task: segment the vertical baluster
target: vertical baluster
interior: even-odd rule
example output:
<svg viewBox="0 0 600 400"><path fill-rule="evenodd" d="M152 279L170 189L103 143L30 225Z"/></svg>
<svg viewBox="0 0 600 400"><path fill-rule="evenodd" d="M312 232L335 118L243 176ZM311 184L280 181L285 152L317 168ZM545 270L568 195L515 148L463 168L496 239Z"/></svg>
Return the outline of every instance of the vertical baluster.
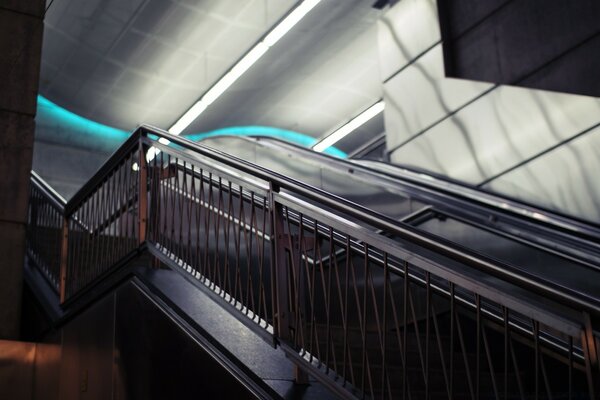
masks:
<svg viewBox="0 0 600 400"><path fill-rule="evenodd" d="M116 177L120 167L112 172L109 182L109 188L107 197L108 209L108 219L106 225L106 232L108 240L107 249L107 261L109 266L115 263L119 258L115 251L117 242L116 235L116 223L118 216L119 210L115 203L115 195L116 189L115 187Z"/></svg>
<svg viewBox="0 0 600 400"><path fill-rule="evenodd" d="M361 386L363 397L367 393L366 384L368 364L367 347L367 322L366 324L367 316L367 291L368 283L367 285L369 267L368 256L368 244L363 243L363 250L364 254L363 261L364 283L361 326L362 340L362 354L361 369L362 373L361 382ZM353 284L356 285L356 280ZM371 395L372 397L372 390Z"/></svg>
<svg viewBox="0 0 600 400"><path fill-rule="evenodd" d="M280 204L276 203L275 196L275 192L279 190L270 183L269 194L269 203L271 210L271 262L272 288L273 308L276 312L274 326L275 336L287 341L290 339L289 322L289 314L290 310L289 297L290 295L288 291L289 283L287 260L285 251L284 220L283 209Z"/></svg>
<svg viewBox="0 0 600 400"><path fill-rule="evenodd" d="M146 239L147 226L147 205L148 207L147 198L147 164L145 151L145 147L140 139L139 143L138 154L138 161L139 165L138 172L138 244L144 243Z"/></svg>
<svg viewBox="0 0 600 400"><path fill-rule="evenodd" d="M326 303L327 326L326 332L327 365L329 369L329 355L331 350L334 371L338 371L337 359L335 350L335 343L332 339L331 326L332 320L331 322L332 317L331 313L332 279L333 264L335 255L335 248L333 238L333 228L328 226L329 236L328 234L329 246L329 252L327 276ZM321 270L323 270L323 265L321 260ZM317 242L319 242L317 238Z"/></svg>
<svg viewBox="0 0 600 400"><path fill-rule="evenodd" d="M196 204L197 199L195 183L196 179L195 176L196 172L193 164L191 164L190 179L190 186L188 196L187 234L187 245L186 262L190 269L190 271L195 277L197 272L195 258L194 246L192 242L192 238L194 230L193 226L195 219L193 218L194 212L198 210L198 206Z"/></svg>
<svg viewBox="0 0 600 400"><path fill-rule="evenodd" d="M290 226L289 209L286 207L286 220L288 224L288 245L291 253L292 265L292 280L294 283L294 293L295 297L294 301L295 323L294 321L295 335L295 339L294 344L296 348L301 348L306 349L306 344L304 332L305 327L303 311L304 311L303 303L304 297L304 282L301 265L301 252L299 246L303 239L304 225L304 215L300 212L298 216L299 222L298 230L299 234L295 241L292 237Z"/></svg>
<svg viewBox="0 0 600 400"><path fill-rule="evenodd" d="M107 235L105 233L110 215L108 199L109 190L110 174L102 184L100 201L101 205L99 213L99 223L97 240L98 240L99 253L98 255L100 268L94 279L110 267L110 263L108 260L108 253L110 249L107 245L108 239Z"/></svg>
<svg viewBox="0 0 600 400"><path fill-rule="evenodd" d="M456 310L455 309L455 285L453 282L449 282L450 304L450 353L449 357L450 369L450 377L449 381L450 386L449 390L450 396L450 400L454 399L454 346L455 322L455 318L454 318Z"/></svg>
<svg viewBox="0 0 600 400"><path fill-rule="evenodd" d="M260 241L260 256L261 273L263 272L266 262L266 256L265 249L267 241L267 230L273 223L271 220L272 213L268 212L267 203L267 198L265 195L262 199L262 212L263 214L261 230L263 234ZM269 309L266 296L267 289L264 288L269 284L262 275L261 278L261 293L263 301L264 311L264 319L267 324L274 312L273 308ZM271 241L270 246L273 246L273 237L269 235ZM255 223L256 229L258 229L258 222ZM272 273L272 267L271 269L271 275ZM272 285L270 289L272 290Z"/></svg>
<svg viewBox="0 0 600 400"><path fill-rule="evenodd" d="M429 272L425 272L426 296L426 315L425 344L425 398L428 400L430 396L430 381L429 376L430 372L429 369L430 365L429 360L430 325L430 320L431 316L430 312L431 304L431 285L430 281L431 277Z"/></svg>
<svg viewBox="0 0 600 400"><path fill-rule="evenodd" d="M574 349L573 344L573 337L569 335L568 344L568 399L570 400L574 397L572 397L573 382L573 353Z"/></svg>
<svg viewBox="0 0 600 400"><path fill-rule="evenodd" d="M403 396L402 394L404 400L407 398L408 391L407 372L409 359L408 361L407 333L408 323L408 303L409 281L409 267L408 262L404 261L403 264L404 279L403 302L403 342L402 346L405 351L405 363L403 367L403 378L402 382L403 392Z"/></svg>
<svg viewBox="0 0 600 400"><path fill-rule="evenodd" d="M85 259L81 264L76 266L78 278L74 292L82 288L87 280L90 268L88 267L93 263L92 233L94 229L94 219L93 221L94 214L93 212L94 208L93 204L94 194L91 194L85 202L86 210L86 215L85 219L87 227L85 234L85 238L86 238L84 247L85 255Z"/></svg>
<svg viewBox="0 0 600 400"><path fill-rule="evenodd" d="M348 313L349 309L348 304L350 271L351 266L350 262L351 256L350 239L348 235L346 235L345 252L346 256L345 261L345 276L343 300L343 309L344 321L346 321L343 334L344 362L344 367L343 374L346 379L348 376L345 369L348 369L350 373L350 380L354 385L356 382L354 376L354 370L352 364L352 360L348 342L348 334L349 328Z"/></svg>
<svg viewBox="0 0 600 400"><path fill-rule="evenodd" d="M507 307L503 306L502 309L504 328L504 396L506 400L509 398L508 389L508 384L509 362L509 337L510 333L509 328L509 312Z"/></svg>
<svg viewBox="0 0 600 400"><path fill-rule="evenodd" d="M481 301L480 297L477 293L475 296L476 302L476 362L476 398L480 400L480 369L481 347Z"/></svg>
<svg viewBox="0 0 600 400"><path fill-rule="evenodd" d="M583 312L584 328L581 332L581 341L585 364L586 377L587 377L589 393L591 399L595 399L596 397L599 384L598 363L598 355L596 345L596 338L595 338L590 316L587 312Z"/></svg>
<svg viewBox="0 0 600 400"><path fill-rule="evenodd" d="M215 223L214 227L215 249L214 261L212 278L213 280L213 287L217 286L222 288L221 276L220 267L221 269L220 260L220 249L221 213L223 210L223 190L222 179L218 176L218 187L217 192L218 202L215 211L215 217L214 219Z"/></svg>
<svg viewBox="0 0 600 400"><path fill-rule="evenodd" d="M60 274L60 302L63 303L66 298L67 273L68 253L68 247L69 225L69 221L67 217L64 217L62 227L61 249Z"/></svg>
<svg viewBox="0 0 600 400"><path fill-rule="evenodd" d="M382 344L381 348L382 356L382 375L381 388L382 398L385 398L386 391L387 369L386 349L387 345L386 338L387 340L387 296L389 276L388 255L385 251L383 259L383 286L382 323ZM391 389L388 393L390 398L392 397Z"/></svg>
<svg viewBox="0 0 600 400"><path fill-rule="evenodd" d="M126 229L125 231L126 224L126 220L128 217L128 203L126 197L124 188L125 184L125 168L119 168L117 172L116 185L116 200L117 206L120 211L120 214L117 220L118 226L118 230L117 234L118 240L116 247L117 254L121 255L124 254L124 250L127 246Z"/></svg>
<svg viewBox="0 0 600 400"><path fill-rule="evenodd" d="M185 252L185 244L183 234L186 195L187 193L187 165L186 161L183 161L183 165L178 167L178 175L181 174L182 175L181 182L178 188L177 192L179 197L178 206L179 213L178 217L179 227L179 232L177 240L178 244L177 258L182 261L182 266L186 265Z"/></svg>
<svg viewBox="0 0 600 400"><path fill-rule="evenodd" d="M535 369L534 367L535 375L535 400L539 399L539 376L540 370L539 372L540 367L539 362L540 351L539 346L539 326L537 321L533 320L532 319L532 323L534 338L535 350L534 355L535 353Z"/></svg>

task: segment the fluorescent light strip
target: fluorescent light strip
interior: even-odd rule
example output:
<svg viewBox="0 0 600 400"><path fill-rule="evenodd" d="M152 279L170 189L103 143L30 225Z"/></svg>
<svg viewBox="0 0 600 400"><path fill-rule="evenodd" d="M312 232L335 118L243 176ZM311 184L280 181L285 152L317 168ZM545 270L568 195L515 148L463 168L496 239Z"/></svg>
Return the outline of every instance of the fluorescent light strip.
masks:
<svg viewBox="0 0 600 400"><path fill-rule="evenodd" d="M304 17L309 12L322 0L305 0L274 28L266 35L263 41L268 47L272 47L276 43Z"/></svg>
<svg viewBox="0 0 600 400"><path fill-rule="evenodd" d="M168 130L170 134L178 135L182 132L210 105L215 101L240 77L276 43L289 31L311 10L322 0L305 0L280 22L258 43L223 76L175 123Z"/></svg>
<svg viewBox="0 0 600 400"><path fill-rule="evenodd" d="M353 119L329 135L312 147L314 151L321 152L334 144L358 128L383 111L385 107L384 101L379 101L379 102L371 106Z"/></svg>

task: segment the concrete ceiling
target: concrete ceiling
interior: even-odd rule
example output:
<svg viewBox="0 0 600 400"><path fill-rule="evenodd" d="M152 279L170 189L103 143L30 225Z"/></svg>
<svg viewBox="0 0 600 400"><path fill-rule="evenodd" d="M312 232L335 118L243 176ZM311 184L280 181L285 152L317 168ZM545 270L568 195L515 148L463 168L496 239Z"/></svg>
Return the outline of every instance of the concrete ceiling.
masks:
<svg viewBox="0 0 600 400"><path fill-rule="evenodd" d="M91 120L130 131L142 122L167 129L174 122L263 35L298 2L291 0L54 0L46 15L40 93L57 104ZM184 133L201 132L234 125L265 125L294 130L318 137L339 126L380 98L382 94L378 63L376 22L382 11L371 8L372 0L323 0L308 16L277 44L196 121ZM383 123L371 124L376 132L360 132L365 135L381 133Z"/></svg>

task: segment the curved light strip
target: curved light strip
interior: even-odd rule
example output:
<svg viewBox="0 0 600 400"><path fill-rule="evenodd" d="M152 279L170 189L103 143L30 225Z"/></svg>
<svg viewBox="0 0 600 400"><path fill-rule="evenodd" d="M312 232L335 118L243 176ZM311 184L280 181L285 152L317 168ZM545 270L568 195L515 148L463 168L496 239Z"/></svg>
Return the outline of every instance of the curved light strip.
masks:
<svg viewBox="0 0 600 400"><path fill-rule="evenodd" d="M309 148L317 143L317 139L307 135L298 132L266 126L234 126L219 129L204 133L199 133L182 136L188 139L195 141L199 141L208 138L218 136L260 136L277 138ZM334 147L329 147L323 152L340 158L348 158L346 153Z"/></svg>
<svg viewBox="0 0 600 400"><path fill-rule="evenodd" d="M129 137L130 132L109 126L93 121L65 109L47 99L41 95L37 95L37 121L46 124L46 123L55 124L86 135L91 135L100 137L105 140L108 139L116 143L120 143Z"/></svg>
<svg viewBox="0 0 600 400"><path fill-rule="evenodd" d="M70 135L69 139L83 145L89 145L89 136L97 137L103 142L108 141L117 146L130 136L130 132L96 122L69 111L52 102L41 95L38 95L37 116L38 122L52 126L63 127L77 134ZM288 130L265 126L234 126L185 136L188 140L200 141L206 138L222 135L245 136L264 136L278 138L302 146L309 147L315 144L317 140L305 134ZM329 148L325 153L345 159L348 155L336 148Z"/></svg>

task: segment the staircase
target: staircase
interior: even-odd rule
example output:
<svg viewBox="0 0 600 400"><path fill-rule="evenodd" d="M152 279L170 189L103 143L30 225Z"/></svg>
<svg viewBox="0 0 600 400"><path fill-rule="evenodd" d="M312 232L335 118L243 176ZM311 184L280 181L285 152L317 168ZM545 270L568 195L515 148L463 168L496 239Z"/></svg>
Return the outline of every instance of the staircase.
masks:
<svg viewBox="0 0 600 400"><path fill-rule="evenodd" d="M308 374L341 398L514 399L595 398L599 373L595 322L600 313L600 302L515 269L328 193L228 155L151 128L140 127L68 204L61 203L39 179L33 179L28 253L52 286L65 310L102 292L102 283L114 279L130 261L144 254L148 269L174 271L219 303L243 324L285 354L298 367L299 375Z"/></svg>

